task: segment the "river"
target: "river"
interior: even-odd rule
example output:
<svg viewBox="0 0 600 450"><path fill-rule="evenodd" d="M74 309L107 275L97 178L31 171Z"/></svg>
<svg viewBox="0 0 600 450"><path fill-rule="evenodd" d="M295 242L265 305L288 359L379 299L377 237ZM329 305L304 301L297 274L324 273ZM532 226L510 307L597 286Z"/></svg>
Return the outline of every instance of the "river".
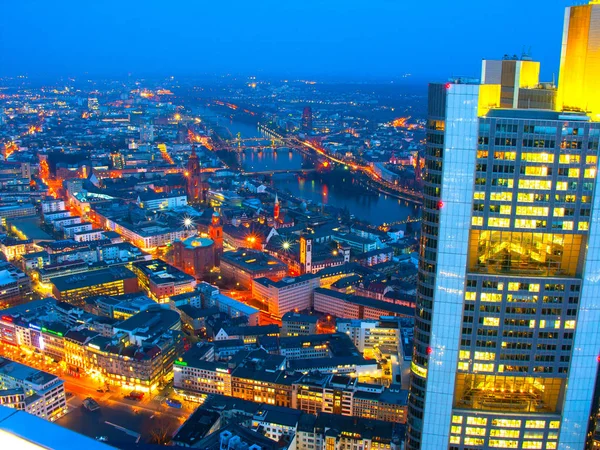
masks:
<svg viewBox="0 0 600 450"><path fill-rule="evenodd" d="M319 204L329 205L339 208L346 208L357 219L376 225L404 220L408 217L417 217L420 213L417 206L381 193L365 192L364 188L355 185L350 175L345 178L337 178L328 181L327 176L303 178L277 175L273 175L273 185L279 189L290 192L294 196Z"/></svg>
<svg viewBox="0 0 600 450"><path fill-rule="evenodd" d="M419 208L412 204L381 193L365 192L364 188L356 186L349 173L349 177L342 177L312 176L305 178L287 175L273 175L272 182L274 187L289 192L293 195L307 201L347 209L355 218L376 225L388 222L402 221L408 217L416 217L420 215ZM264 171L301 168L304 162L304 156L295 151L281 148L275 151L269 149L259 152L247 149L240 157L242 167L249 171ZM227 129L233 137L240 133L242 138L251 138L262 137L261 132L251 124L230 120L220 115L218 122L219 126ZM204 108L200 115L209 114L215 116L215 112Z"/></svg>

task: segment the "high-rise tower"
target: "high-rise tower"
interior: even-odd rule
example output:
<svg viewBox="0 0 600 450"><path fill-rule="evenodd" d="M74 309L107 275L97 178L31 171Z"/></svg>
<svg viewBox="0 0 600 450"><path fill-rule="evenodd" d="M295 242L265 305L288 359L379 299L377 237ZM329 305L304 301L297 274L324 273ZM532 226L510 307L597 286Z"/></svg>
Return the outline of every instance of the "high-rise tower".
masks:
<svg viewBox="0 0 600 450"><path fill-rule="evenodd" d="M558 97L557 107L561 110L571 110L589 112L594 121L600 119L600 61L600 1L593 0L588 4L566 8L561 56Z"/></svg>
<svg viewBox="0 0 600 450"><path fill-rule="evenodd" d="M465 80L444 84L431 84L429 90L426 161L417 307L409 405L407 449L477 449L500 448L580 450L585 448L596 382L600 344L600 196L597 191L597 171L600 124L593 115L577 112L514 108L514 101L502 109L502 86Z"/></svg>
<svg viewBox="0 0 600 450"><path fill-rule="evenodd" d="M302 130L306 132L311 132L313 129L313 117L312 108L308 106L304 108L302 115Z"/></svg>

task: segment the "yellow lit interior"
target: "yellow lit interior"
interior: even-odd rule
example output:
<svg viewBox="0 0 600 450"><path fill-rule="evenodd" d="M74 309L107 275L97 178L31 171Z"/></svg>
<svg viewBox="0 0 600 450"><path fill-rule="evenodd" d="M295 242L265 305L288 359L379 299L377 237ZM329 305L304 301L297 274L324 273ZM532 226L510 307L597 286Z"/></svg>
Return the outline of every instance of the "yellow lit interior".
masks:
<svg viewBox="0 0 600 450"><path fill-rule="evenodd" d="M455 408L495 411L500 410L504 412L557 412L561 392L564 388L564 380L557 378L542 378L458 373L455 388Z"/></svg>
<svg viewBox="0 0 600 450"><path fill-rule="evenodd" d="M584 248L583 241L584 237L580 235L522 232L472 230L470 239L469 254L469 267L472 272L512 275L543 276L575 276L578 271L579 260L582 256L579 251Z"/></svg>

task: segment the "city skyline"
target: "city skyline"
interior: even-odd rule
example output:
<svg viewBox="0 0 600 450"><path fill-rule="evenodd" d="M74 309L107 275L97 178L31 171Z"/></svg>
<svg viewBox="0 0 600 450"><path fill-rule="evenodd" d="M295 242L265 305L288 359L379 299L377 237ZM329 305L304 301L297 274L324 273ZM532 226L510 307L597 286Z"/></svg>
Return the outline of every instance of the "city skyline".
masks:
<svg viewBox="0 0 600 450"><path fill-rule="evenodd" d="M160 2L94 3L62 2L60 7L46 2L6 4L0 22L0 76L27 74L36 78L56 76L124 76L131 73L141 76L194 76L208 73L300 77L304 76L355 79L398 79L407 74L419 82L440 80L449 76L470 76L479 73L479 61L532 51L534 59L542 61L542 79L549 82L557 74L561 35L555 31L562 26L564 8L573 2L561 0L550 6L540 0L525 2L505 1L500 8L486 3L463 0L456 2L430 1L426 8L416 2L395 2L383 0L368 3L331 1L324 6L312 0L292 6L270 1L250 5L236 0L226 8L220 3L205 5L186 2L177 8L166 7ZM536 17L536 26L531 26L529 17ZM520 33L507 32L506 26Z"/></svg>
<svg viewBox="0 0 600 450"><path fill-rule="evenodd" d="M5 7L0 23L0 448L21 448L24 438L35 448L130 448L135 444L175 445L212 450L479 450L487 449L600 450L600 178L600 0L543 2L401 1L257 2L118 2L49 4L35 0Z"/></svg>

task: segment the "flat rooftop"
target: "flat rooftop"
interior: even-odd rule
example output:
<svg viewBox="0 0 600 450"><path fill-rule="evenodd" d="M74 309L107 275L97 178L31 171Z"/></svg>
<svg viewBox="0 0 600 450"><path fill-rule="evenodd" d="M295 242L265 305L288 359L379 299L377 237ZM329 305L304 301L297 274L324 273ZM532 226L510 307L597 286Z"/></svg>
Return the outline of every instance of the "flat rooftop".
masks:
<svg viewBox="0 0 600 450"><path fill-rule="evenodd" d="M51 283L60 291L65 291L97 285L103 284L119 280L132 279L137 279L136 275L131 271L124 267L117 266L111 268L73 275L69 275L60 277L52 278Z"/></svg>
<svg viewBox="0 0 600 450"><path fill-rule="evenodd" d="M319 317L315 315L303 314L290 311L285 314L282 318L282 322L291 322L312 323L318 323Z"/></svg>
<svg viewBox="0 0 600 450"><path fill-rule="evenodd" d="M31 239L36 241L43 240L54 240L51 236L42 230L40 226L40 222L39 218L35 217L28 218L16 218L7 220L7 224L12 227L13 227L26 237L27 239Z"/></svg>
<svg viewBox="0 0 600 450"><path fill-rule="evenodd" d="M259 312L259 309L246 304L240 301L236 300L232 298L219 293L210 297L219 305L226 306L235 310L239 312L244 315L250 316L251 315Z"/></svg>
<svg viewBox="0 0 600 450"><path fill-rule="evenodd" d="M37 369L11 360L6 358L0 357L0 373L20 381L25 381L37 385L45 385L51 382L56 381L63 382L57 376Z"/></svg>
<svg viewBox="0 0 600 450"><path fill-rule="evenodd" d="M156 284L163 284L175 282L191 282L196 279L192 276L187 274L173 266L157 259L155 259L148 261L141 261L133 264L133 267L139 270Z"/></svg>
<svg viewBox="0 0 600 450"><path fill-rule="evenodd" d="M16 282L21 279L26 277L26 275L16 268L14 270L0 269L0 286L6 286Z"/></svg>
<svg viewBox="0 0 600 450"><path fill-rule="evenodd" d="M254 416L253 420L290 427L295 427L297 424L300 418L304 413L298 410L282 407L280 407L263 404L260 409Z"/></svg>
<svg viewBox="0 0 600 450"><path fill-rule="evenodd" d="M262 277L254 279L254 282L269 287L269 286L274 287L278 289L295 285L309 280L316 279L320 279L319 275L315 274L306 274L295 277L286 277L278 281L273 281L265 277Z"/></svg>
<svg viewBox="0 0 600 450"><path fill-rule="evenodd" d="M118 325L114 327L117 329L132 332L136 332L136 330L147 330L146 334L153 334L162 332L177 326L180 322L180 317L177 312L159 307L150 308L150 309L135 314Z"/></svg>
<svg viewBox="0 0 600 450"><path fill-rule="evenodd" d="M374 360L367 360L360 356L338 356L340 357L302 359L290 360L287 362L289 370L300 372L314 370L320 370L328 368L335 368L341 366L349 366L353 365L360 366L376 366L377 362Z"/></svg>
<svg viewBox="0 0 600 450"><path fill-rule="evenodd" d="M247 272L255 272L287 270L287 265L278 259L274 257L259 251L248 249L239 249L238 251L226 252L221 256L221 262L227 263Z"/></svg>

